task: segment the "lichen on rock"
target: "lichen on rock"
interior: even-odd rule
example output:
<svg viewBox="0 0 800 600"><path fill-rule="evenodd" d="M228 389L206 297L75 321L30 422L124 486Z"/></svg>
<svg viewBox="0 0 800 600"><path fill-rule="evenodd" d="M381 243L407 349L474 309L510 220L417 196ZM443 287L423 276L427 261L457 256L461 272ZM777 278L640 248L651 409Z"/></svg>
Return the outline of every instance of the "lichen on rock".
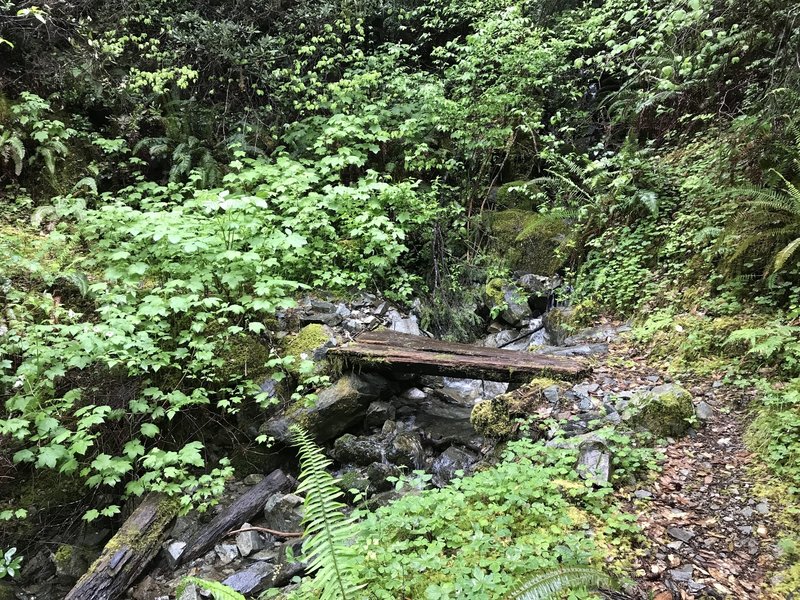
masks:
<svg viewBox="0 0 800 600"><path fill-rule="evenodd" d="M523 419L534 415L536 409L548 402L545 393L545 389L563 385L558 381L547 378L535 378L527 385L515 390L477 403L472 410L470 421L477 432L484 436L499 439L508 439L514 436L518 429L518 419Z"/></svg>
<svg viewBox="0 0 800 600"><path fill-rule="evenodd" d="M640 393L633 397L626 410L625 418L629 420L631 424L643 427L658 436L678 437L686 433L690 426L690 421L695 415L692 397L688 391L676 384L666 384L658 386L647 392Z"/></svg>

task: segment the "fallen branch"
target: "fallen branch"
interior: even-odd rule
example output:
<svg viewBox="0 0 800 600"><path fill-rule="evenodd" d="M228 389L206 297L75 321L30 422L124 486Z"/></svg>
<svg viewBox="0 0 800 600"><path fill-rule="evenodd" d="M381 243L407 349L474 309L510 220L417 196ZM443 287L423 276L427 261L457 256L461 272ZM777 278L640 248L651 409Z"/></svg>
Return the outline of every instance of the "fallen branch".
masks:
<svg viewBox="0 0 800 600"><path fill-rule="evenodd" d="M279 537L288 538L296 538L304 536L302 532L287 532L270 529L269 528L252 526L227 532L226 536L236 535L236 534L250 531L254 531L266 533Z"/></svg>

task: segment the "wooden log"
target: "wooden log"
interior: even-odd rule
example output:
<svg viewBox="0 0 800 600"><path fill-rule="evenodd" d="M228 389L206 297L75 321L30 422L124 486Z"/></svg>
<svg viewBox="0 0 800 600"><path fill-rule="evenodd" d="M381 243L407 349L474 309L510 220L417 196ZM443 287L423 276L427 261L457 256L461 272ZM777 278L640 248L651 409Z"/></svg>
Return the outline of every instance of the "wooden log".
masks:
<svg viewBox="0 0 800 600"><path fill-rule="evenodd" d="M177 513L178 505L176 501L159 494L152 493L147 495L122 526L106 545L99 558L95 561L67 595L65 600L112 600L123 594L143 571L159 550L166 532Z"/></svg>
<svg viewBox="0 0 800 600"><path fill-rule="evenodd" d="M537 376L549 376L575 379L589 372L589 363L583 358L543 355L464 344L451 343L424 337L384 330L365 333L349 344L328 350L328 355L341 357L346 364L374 370L392 371L397 370L429 375L436 375L511 382L526 382Z"/></svg>
<svg viewBox="0 0 800 600"><path fill-rule="evenodd" d="M202 555L227 534L231 530L239 527L262 510L268 498L276 493L289 490L291 485L288 477L280 470L275 470L246 492L226 508L196 535L187 545L185 550L178 560L179 565Z"/></svg>

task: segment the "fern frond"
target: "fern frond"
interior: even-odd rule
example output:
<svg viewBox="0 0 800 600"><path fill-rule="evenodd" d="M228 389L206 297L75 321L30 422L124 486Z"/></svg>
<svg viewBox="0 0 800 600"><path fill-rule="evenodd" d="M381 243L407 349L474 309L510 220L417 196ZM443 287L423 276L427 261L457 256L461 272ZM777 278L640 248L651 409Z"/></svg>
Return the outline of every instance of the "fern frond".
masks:
<svg viewBox="0 0 800 600"><path fill-rule="evenodd" d="M86 297L89 291L89 281L85 274L78 272L69 272L60 276L59 279L62 279L70 283L77 288L82 297Z"/></svg>
<svg viewBox="0 0 800 600"><path fill-rule="evenodd" d="M303 519L306 540L302 549L308 560L308 570L317 573L315 581L322 587L321 600L348 600L354 598L359 587L348 581L347 575L353 564L347 560L351 557L350 542L355 535L354 521L343 513L345 505L337 500L344 494L336 485L336 479L325 470L332 464L307 432L298 426L293 426L291 430L292 442L298 448L301 468L298 492L305 493L305 511Z"/></svg>
<svg viewBox="0 0 800 600"><path fill-rule="evenodd" d="M558 569L547 571L535 576L512 592L509 598L516 600L547 600L563 590L578 588L613 588L617 585L613 578L592 568L586 567L563 567Z"/></svg>
<svg viewBox="0 0 800 600"><path fill-rule="evenodd" d="M773 265L773 271L781 270L784 267L788 260L792 258L798 247L800 247L800 237L793 240L776 254Z"/></svg>
<svg viewBox="0 0 800 600"><path fill-rule="evenodd" d="M176 598L180 598L187 586L192 584L210 593L214 600L247 600L243 595L229 587L221 583L190 576L187 576L182 580L175 593Z"/></svg>

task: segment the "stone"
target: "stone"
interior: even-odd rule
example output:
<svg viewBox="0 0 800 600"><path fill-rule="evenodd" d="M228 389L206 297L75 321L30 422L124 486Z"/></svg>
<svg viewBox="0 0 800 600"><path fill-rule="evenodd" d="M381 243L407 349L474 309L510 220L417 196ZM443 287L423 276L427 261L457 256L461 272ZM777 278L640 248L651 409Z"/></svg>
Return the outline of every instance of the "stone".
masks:
<svg viewBox="0 0 800 600"><path fill-rule="evenodd" d="M442 487L449 483L456 475L457 470L465 472L478 460L476 456L455 446L452 446L435 459L431 467L431 472L433 476L432 480L435 486Z"/></svg>
<svg viewBox="0 0 800 600"><path fill-rule="evenodd" d="M405 400L418 401L424 400L427 396L425 392L417 388L409 388L402 393L400 397Z"/></svg>
<svg viewBox="0 0 800 600"><path fill-rule="evenodd" d="M693 574L694 568L692 564L687 564L674 569L669 570L670 575L673 580L680 582L688 582L691 578Z"/></svg>
<svg viewBox="0 0 800 600"><path fill-rule="evenodd" d="M496 333L492 333L483 340L482 345L486 347L499 348L507 345L520 335L519 331L512 329L507 329Z"/></svg>
<svg viewBox="0 0 800 600"><path fill-rule="evenodd" d="M384 492L393 488L395 484L391 481L387 481L389 477L397 478L403 473L397 466L384 463L375 462L368 466L366 473L370 485L375 492Z"/></svg>
<svg viewBox="0 0 800 600"><path fill-rule="evenodd" d="M382 462L386 453L386 441L380 436L356 436L352 434L345 434L335 441L331 454L340 463L366 466L374 462Z"/></svg>
<svg viewBox="0 0 800 600"><path fill-rule="evenodd" d="M263 540L259 532L250 530L252 531L243 531L237 534L235 538L235 541L241 555L241 556L246 557L259 550L263 549L265 545ZM248 523L243 523L239 529L247 529L253 526Z"/></svg>
<svg viewBox="0 0 800 600"><path fill-rule="evenodd" d="M265 527L274 530L286 532L296 532L302 530L301 523L304 512L303 507L304 501L302 497L289 493L288 494L278 493L269 498L265 504L264 511Z"/></svg>
<svg viewBox="0 0 800 600"><path fill-rule="evenodd" d="M546 400L552 404L556 404L559 402L561 391L560 387L556 385L552 385L543 389L542 392Z"/></svg>
<svg viewBox="0 0 800 600"><path fill-rule="evenodd" d="M296 358L290 370L298 370L301 360L310 360L316 362L322 361L325 357L328 349L336 345L336 339L332 331L328 326L317 323L312 323L304 326L299 331L285 346L285 354Z"/></svg>
<svg viewBox="0 0 800 600"><path fill-rule="evenodd" d="M674 538L683 542L688 543L694 536L695 538L695 533L690 530L684 528L676 527L669 527L667 530L667 534Z"/></svg>
<svg viewBox="0 0 800 600"><path fill-rule="evenodd" d="M542 378L536 378L524 387L475 404L470 416L470 420L477 433L483 436L498 439L507 439L513 436L518 428L517 419L529 417L536 414L538 410L548 403L543 390L557 384L553 380Z"/></svg>
<svg viewBox="0 0 800 600"><path fill-rule="evenodd" d="M755 505L755 510L760 514L764 515L768 515L770 512L769 504L766 502L759 502L759 503Z"/></svg>
<svg viewBox="0 0 800 600"><path fill-rule="evenodd" d="M714 409L708 403L704 401L700 401L695 407L695 411L697 418L701 421L708 421L713 417L714 413Z"/></svg>
<svg viewBox="0 0 800 600"><path fill-rule="evenodd" d="M503 256L511 269L526 272L531 272L546 276L554 275L564 264L565 257L555 251L567 242L574 228L567 219L554 213L546 214L528 210L508 209L487 214L487 220L491 235L493 250Z"/></svg>
<svg viewBox="0 0 800 600"><path fill-rule="evenodd" d="M651 499L653 496L652 492L651 492L647 490L636 490L634 493L634 497L638 499Z"/></svg>
<svg viewBox="0 0 800 600"><path fill-rule="evenodd" d="M690 427L689 420L695 415L693 402L691 394L683 388L676 384L664 384L655 387L648 392L640 392L631 399L623 417L629 420L632 425L640 425L660 437L679 437L687 433Z"/></svg>
<svg viewBox="0 0 800 600"><path fill-rule="evenodd" d="M256 485L264 479L264 475L262 474L253 473L248 475L243 478L243 483L248 486L252 486Z"/></svg>
<svg viewBox="0 0 800 600"><path fill-rule="evenodd" d="M396 413L395 407L390 403L383 401L374 401L367 407L365 418L365 427L371 427L382 426L385 421L390 420L394 420Z"/></svg>
<svg viewBox="0 0 800 600"><path fill-rule="evenodd" d="M38 582L47 580L54 575L56 571L56 567L53 561L53 556L47 549L42 549L30 558L22 563L21 574L23 580L27 582Z"/></svg>
<svg viewBox="0 0 800 600"><path fill-rule="evenodd" d="M530 319L533 315L529 306L526 293L515 284L506 282L498 277L489 281L485 287L485 302L487 307L496 314L499 310L499 316L501 320L515 327L521 326L526 320Z"/></svg>
<svg viewBox="0 0 800 600"><path fill-rule="evenodd" d="M184 587L181 593L177 598L177 600L203 600L199 590L195 584L190 583Z"/></svg>
<svg viewBox="0 0 800 600"><path fill-rule="evenodd" d="M275 550L271 549L266 549L253 553L249 558L252 560L261 561L274 562L278 554Z"/></svg>
<svg viewBox="0 0 800 600"><path fill-rule="evenodd" d="M396 332L419 336L422 335L416 316L412 315L408 317L403 317L399 312L393 309L388 312L386 317L389 321L389 329Z"/></svg>
<svg viewBox="0 0 800 600"><path fill-rule="evenodd" d="M287 541L278 548L278 555L275 564L275 570L272 583L273 587L281 587L285 586L296 576L300 575L305 571L306 567L304 562L297 560L302 554L303 539L293 539Z"/></svg>
<svg viewBox="0 0 800 600"><path fill-rule="evenodd" d="M53 561L55 565L57 575L65 581L77 581L88 569L89 563L82 549L78 547L66 544L61 544L53 556Z"/></svg>
<svg viewBox="0 0 800 600"><path fill-rule="evenodd" d="M219 544L214 547L214 550L218 558L222 565L227 565L239 558L239 553L238 546L234 544Z"/></svg>
<svg viewBox="0 0 800 600"><path fill-rule="evenodd" d="M600 441L596 440L587 440L580 444L579 449L579 456L576 467L578 474L586 480L596 484L603 485L609 482L611 467L611 455L606 445Z"/></svg>
<svg viewBox="0 0 800 600"><path fill-rule="evenodd" d="M443 448L455 444L472 448L476 443L480 447L479 435L470 421L472 406L447 402L437 398L430 398L415 410L415 424L427 442L436 447Z"/></svg>
<svg viewBox="0 0 800 600"><path fill-rule="evenodd" d="M246 568L237 572L225 579L222 583L227 586L242 594L249 595L254 595L258 594L269 587L272 583L275 566L268 562L264 561L256 561Z"/></svg>
<svg viewBox="0 0 800 600"><path fill-rule="evenodd" d="M551 344L555 346L562 346L567 338L569 326L572 319L572 310L568 308L555 308L544 314L543 319L544 327L548 334Z"/></svg>
<svg viewBox="0 0 800 600"><path fill-rule="evenodd" d="M395 436L387 450L387 457L390 462L399 466L403 466L411 470L421 469L424 465L424 452L419 434L414 432L404 432Z"/></svg>
<svg viewBox="0 0 800 600"><path fill-rule="evenodd" d="M312 406L308 406L302 401L295 403L282 413L272 418L262 425L258 432L270 436L283 443L290 442L289 427L296 422L301 425L319 442L325 442L338 436L362 421L367 407L372 401L380 399L389 389L388 381L379 375L364 373L360 374L350 373L319 393L316 401Z"/></svg>
<svg viewBox="0 0 800 600"><path fill-rule="evenodd" d="M172 540L165 543L163 547L165 557L170 567L175 569L187 545L185 541Z"/></svg>

